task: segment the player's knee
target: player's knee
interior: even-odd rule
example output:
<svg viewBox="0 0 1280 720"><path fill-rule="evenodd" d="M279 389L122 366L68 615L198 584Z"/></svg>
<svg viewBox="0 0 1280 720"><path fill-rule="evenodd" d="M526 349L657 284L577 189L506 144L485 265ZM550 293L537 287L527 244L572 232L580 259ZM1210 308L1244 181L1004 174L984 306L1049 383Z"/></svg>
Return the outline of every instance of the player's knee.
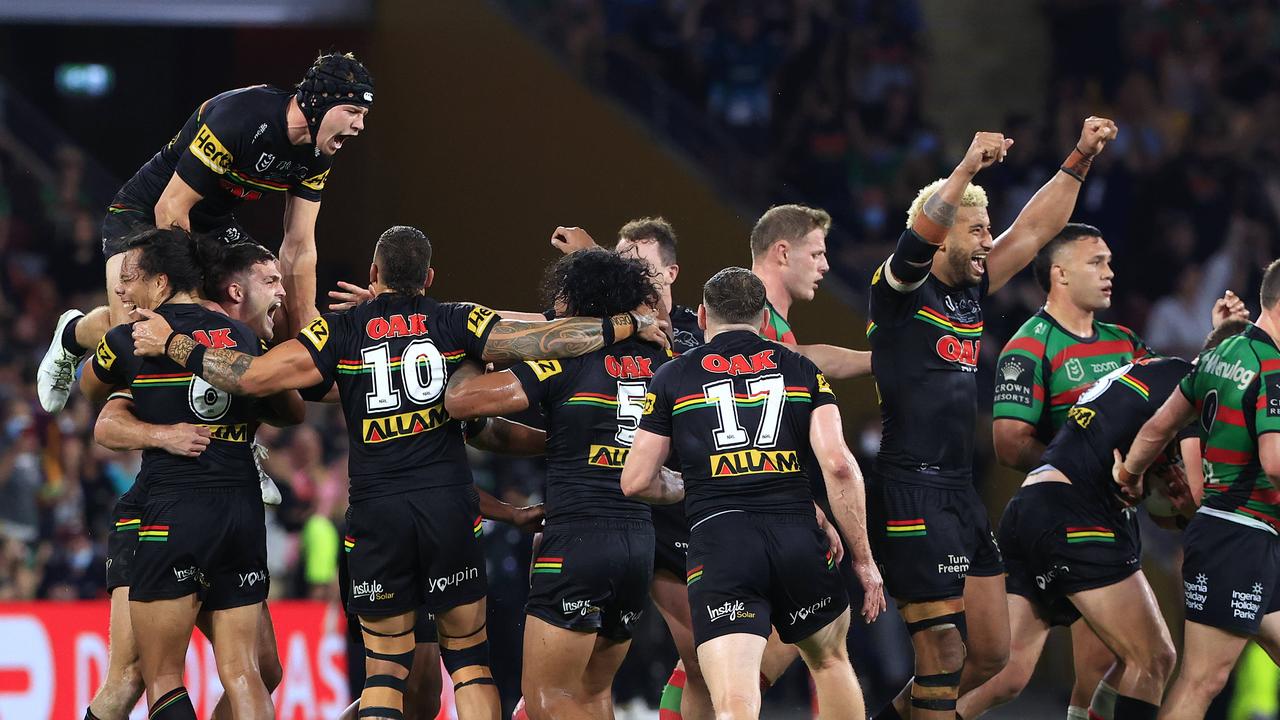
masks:
<svg viewBox="0 0 1280 720"><path fill-rule="evenodd" d="M1162 638L1156 646L1148 664L1152 676L1164 685L1172 675L1177 662L1177 652L1169 638Z"/></svg>
<svg viewBox="0 0 1280 720"><path fill-rule="evenodd" d="M744 717L759 717L761 703L759 694L737 689L727 689L712 697L716 720L733 720Z"/></svg>
<svg viewBox="0 0 1280 720"><path fill-rule="evenodd" d="M1034 671L1034 663L1014 663L1006 664L1004 669L985 682L990 691L995 705L1005 704L1016 699L1027 686Z"/></svg>
<svg viewBox="0 0 1280 720"><path fill-rule="evenodd" d="M278 654L274 652L264 653L264 656L259 658L259 669L263 683L269 693L273 692L281 683L283 675L283 669Z"/></svg>
<svg viewBox="0 0 1280 720"><path fill-rule="evenodd" d="M970 664L975 682L981 683L995 677L1003 671L1008 665L1010 659L1008 648L1000 649L990 648L980 652L976 650L961 661Z"/></svg>

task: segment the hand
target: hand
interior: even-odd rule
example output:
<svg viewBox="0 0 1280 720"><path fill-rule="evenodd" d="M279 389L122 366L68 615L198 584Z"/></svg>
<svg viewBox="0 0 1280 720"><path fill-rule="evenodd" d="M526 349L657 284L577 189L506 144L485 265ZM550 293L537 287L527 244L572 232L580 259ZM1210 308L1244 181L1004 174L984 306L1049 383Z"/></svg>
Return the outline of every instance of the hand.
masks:
<svg viewBox="0 0 1280 720"><path fill-rule="evenodd" d="M1085 119L1077 147L1080 152L1090 157L1094 156L1101 152L1108 142L1116 138L1118 129L1114 122L1110 119L1091 116Z"/></svg>
<svg viewBox="0 0 1280 720"><path fill-rule="evenodd" d="M970 173L975 174L997 162L1002 162L1008 150L1015 140L1005 138L1001 133L983 132L977 132L964 157L958 167Z"/></svg>
<svg viewBox="0 0 1280 720"><path fill-rule="evenodd" d="M135 312L141 319L133 325L132 335L135 345L135 353L140 356L164 356L166 352L166 344L172 332L172 328L164 318L153 311L137 308Z"/></svg>
<svg viewBox="0 0 1280 720"><path fill-rule="evenodd" d="M1249 321L1249 312L1242 300L1231 291L1227 290L1222 298L1218 299L1215 303L1212 310L1212 325L1215 329L1231 319Z"/></svg>
<svg viewBox="0 0 1280 720"><path fill-rule="evenodd" d="M511 524L524 533L537 533L543 529L545 514L544 505L540 503L535 505L513 508L512 520Z"/></svg>
<svg viewBox="0 0 1280 720"><path fill-rule="evenodd" d="M829 548L833 556L835 563L838 564L843 560L845 552L841 538L838 531L822 511L822 510L815 505L817 520L820 529L826 537Z"/></svg>
<svg viewBox="0 0 1280 720"><path fill-rule="evenodd" d="M1128 505L1133 506L1143 501L1143 480L1142 475L1133 475L1125 469L1121 452L1117 448L1114 452L1115 462L1113 466L1113 479L1119 488L1122 497Z"/></svg>
<svg viewBox="0 0 1280 720"><path fill-rule="evenodd" d="M159 435L160 448L171 454L183 457L197 457L208 447L211 441L211 434L208 428L186 423L180 423L168 426Z"/></svg>
<svg viewBox="0 0 1280 720"><path fill-rule="evenodd" d="M556 228L551 237L551 246L567 255L579 250L595 248L599 246L586 231L578 227L567 227L561 226Z"/></svg>
<svg viewBox="0 0 1280 720"><path fill-rule="evenodd" d="M855 560L853 564L853 570L864 592L864 599L861 613L866 623L871 624L881 612L887 609L882 577L878 568L872 559L863 560Z"/></svg>
<svg viewBox="0 0 1280 720"><path fill-rule="evenodd" d="M328 307L330 311L336 312L346 310L368 301L374 297L373 289L358 286L344 281L338 281L338 290L327 291L328 297L337 302L331 302Z"/></svg>
<svg viewBox="0 0 1280 720"><path fill-rule="evenodd" d="M1165 494L1178 512L1184 516L1189 518L1198 508L1183 468L1179 464L1171 463L1162 474L1165 485Z"/></svg>
<svg viewBox="0 0 1280 720"><path fill-rule="evenodd" d="M647 306L643 306L630 312L635 324L635 336L644 341L655 344L665 349L670 349L670 338L657 321L653 309Z"/></svg>

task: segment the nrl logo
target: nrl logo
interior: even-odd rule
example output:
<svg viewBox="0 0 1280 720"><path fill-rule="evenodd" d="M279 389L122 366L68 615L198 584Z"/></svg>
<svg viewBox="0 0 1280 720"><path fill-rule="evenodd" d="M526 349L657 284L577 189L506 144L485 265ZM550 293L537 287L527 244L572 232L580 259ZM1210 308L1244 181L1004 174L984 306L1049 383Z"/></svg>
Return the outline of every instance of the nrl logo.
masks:
<svg viewBox="0 0 1280 720"><path fill-rule="evenodd" d="M1009 360L1001 366L1000 371L1003 380L1007 382L1016 382L1024 370L1020 364L1013 360Z"/></svg>
<svg viewBox="0 0 1280 720"><path fill-rule="evenodd" d="M1085 371L1082 364L1078 358L1072 358L1066 363L1065 368L1068 379L1073 382L1077 382L1083 379L1085 375Z"/></svg>
<svg viewBox="0 0 1280 720"><path fill-rule="evenodd" d="M260 172L264 172L271 166L275 159L275 155L263 152L260 156L255 166L256 171Z"/></svg>

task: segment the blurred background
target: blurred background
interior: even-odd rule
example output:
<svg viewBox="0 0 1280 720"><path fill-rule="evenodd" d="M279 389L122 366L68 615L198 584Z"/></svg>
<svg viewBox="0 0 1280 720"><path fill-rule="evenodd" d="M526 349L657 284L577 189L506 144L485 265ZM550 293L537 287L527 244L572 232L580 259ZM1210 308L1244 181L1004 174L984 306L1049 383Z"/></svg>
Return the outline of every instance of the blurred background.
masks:
<svg viewBox="0 0 1280 720"><path fill-rule="evenodd" d="M138 455L108 452L92 443L93 410L79 397L57 418L44 415L35 399L34 373L60 311L104 302L99 226L114 190L171 137L200 102L227 89L261 82L289 88L322 50L354 50L375 76L378 97L363 135L343 149L330 176L318 228L322 292L340 278L364 282L374 239L390 224L422 227L435 244L436 297L520 310L539 309L537 269L559 256L547 242L556 225L581 225L604 243L630 218L662 214L681 238L676 301L696 305L698 285L721 266L750 263L746 233L770 203L799 202L824 207L836 220L828 245L832 268L815 302L794 307L790 318L800 340L863 347L867 280L892 247L915 189L951 170L975 130L999 130L1016 141L1005 163L982 174L996 231L1004 229L1071 148L1087 115L1115 118L1121 132L1092 170L1072 219L1098 225L1115 254L1116 304L1104 319L1129 325L1164 354L1192 354L1207 331L1212 300L1231 287L1256 311L1259 269L1276 255L1280 197L1280 6L1269 0L234 0L202 5L162 0L0 0L0 602L0 628L24 612L46 617L64 602L105 598L103 560L112 503L138 472ZM273 598L335 601L334 539L346 505L346 435L335 409L312 405L306 426L259 434L272 450L267 466L286 496L268 520ZM518 697L521 623L530 538L492 523L487 528L493 668L508 704ZM994 521L1021 479L995 466L990 451L990 367L1007 338L1044 300L1028 273L988 302L982 356L977 475ZM675 655L657 612L651 612L616 683L620 718L651 718ZM895 616L853 636L855 663L873 702L882 704L910 673L909 644ZM1069 645L1055 637L1026 696L988 718L1062 718L1071 680ZM1181 633L1178 537L1148 526L1145 565L1177 639ZM512 503L541 498L542 465L474 454L477 482ZM1266 669L1225 690L1211 717L1253 720L1276 717L1277 679ZM875 453L879 424L873 385L865 381L837 385L852 445L865 460ZM767 695L765 717L808 717L808 679L795 670ZM280 202L268 198L237 213L254 238L275 249L281 237ZM42 686L33 670L26 681L0 682L0 713ZM330 683L342 653L316 651L310 671ZM75 656L76 682L91 689L94 661ZM281 717L329 717L301 699ZM286 687L303 698L303 673L292 677L286 657ZM95 616L105 634L105 605Z"/></svg>

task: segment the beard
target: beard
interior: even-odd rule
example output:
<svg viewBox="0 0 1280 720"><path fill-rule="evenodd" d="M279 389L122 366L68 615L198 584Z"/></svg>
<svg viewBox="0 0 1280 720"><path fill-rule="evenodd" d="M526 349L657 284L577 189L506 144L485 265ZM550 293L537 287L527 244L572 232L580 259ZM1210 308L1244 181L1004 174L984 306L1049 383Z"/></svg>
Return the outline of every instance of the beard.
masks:
<svg viewBox="0 0 1280 720"><path fill-rule="evenodd" d="M950 252L947 255L947 264L958 287L975 287L981 283L981 277L975 278L970 274L970 264L972 256L966 253Z"/></svg>

